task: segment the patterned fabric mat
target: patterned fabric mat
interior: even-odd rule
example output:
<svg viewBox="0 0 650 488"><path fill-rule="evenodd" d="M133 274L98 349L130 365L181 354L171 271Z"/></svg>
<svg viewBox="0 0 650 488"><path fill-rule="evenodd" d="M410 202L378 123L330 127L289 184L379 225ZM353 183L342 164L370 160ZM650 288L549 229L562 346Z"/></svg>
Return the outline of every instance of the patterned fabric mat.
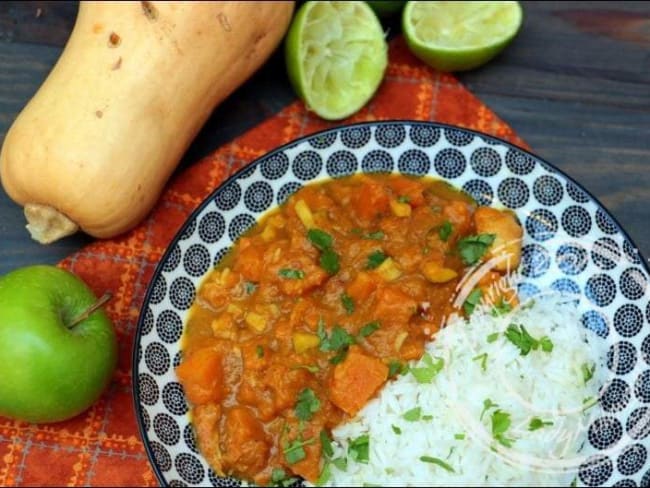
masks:
<svg viewBox="0 0 650 488"><path fill-rule="evenodd" d="M328 123L307 112L302 102L294 102L279 113L190 167L170 181L159 202L147 219L131 231L117 238L94 242L63 261L59 265L81 276L98 296L109 290L114 294L106 309L116 328L120 347L119 365L111 385L99 401L85 413L69 421L47 425L31 425L0 417L0 486L107 486L152 486L157 484L138 433L132 399L131 376L133 340L141 305L153 271L171 239L192 211L231 174L276 147L308 134L340 124L376 120L405 119L441 122L485 132L524 147L525 143L501 120L451 75L435 72L411 55L401 37L390 44L389 64L384 82L371 102L359 114L339 123Z"/></svg>

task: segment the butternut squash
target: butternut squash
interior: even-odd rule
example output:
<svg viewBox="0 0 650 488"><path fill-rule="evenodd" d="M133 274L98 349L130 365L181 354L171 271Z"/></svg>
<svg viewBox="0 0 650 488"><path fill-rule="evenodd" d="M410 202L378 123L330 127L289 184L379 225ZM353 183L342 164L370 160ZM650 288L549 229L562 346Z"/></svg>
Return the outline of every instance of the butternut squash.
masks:
<svg viewBox="0 0 650 488"><path fill-rule="evenodd" d="M140 222L151 209L188 146L216 106L242 83L266 60L281 41L291 19L294 2L81 2L74 30L60 58L42 86L17 118L7 134L0 156L0 181L10 197L23 206L32 237L43 243L53 242L80 229L97 238L112 237L128 230Z"/></svg>

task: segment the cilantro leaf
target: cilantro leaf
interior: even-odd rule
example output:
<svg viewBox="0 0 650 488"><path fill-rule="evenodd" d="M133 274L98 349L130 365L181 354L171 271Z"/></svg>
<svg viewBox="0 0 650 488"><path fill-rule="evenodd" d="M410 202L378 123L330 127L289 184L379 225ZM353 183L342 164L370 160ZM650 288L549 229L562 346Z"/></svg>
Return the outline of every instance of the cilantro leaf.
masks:
<svg viewBox="0 0 650 488"><path fill-rule="evenodd" d="M450 221L446 221L439 227L438 232L438 234L441 240L445 242L448 241L448 240L451 235L453 231L453 227Z"/></svg>
<svg viewBox="0 0 650 488"><path fill-rule="evenodd" d="M348 453L352 459L357 462L367 464L369 460L369 435L365 434L351 441L348 447Z"/></svg>
<svg viewBox="0 0 650 488"><path fill-rule="evenodd" d="M284 470L280 468L273 468L271 475L271 481L273 486L288 487L295 483L299 479L292 477L288 476Z"/></svg>
<svg viewBox="0 0 650 488"><path fill-rule="evenodd" d="M365 325L361 328L359 332L359 336L364 337L364 338L369 336L374 333L374 332L380 328L380 324L378 321L374 321Z"/></svg>
<svg viewBox="0 0 650 488"><path fill-rule="evenodd" d="M546 335L539 340L535 339L530 335L523 325L510 324L505 333L507 339L520 349L520 354L523 356L527 355L531 350L536 350L541 346L542 351L550 353L553 349L553 343Z"/></svg>
<svg viewBox="0 0 650 488"><path fill-rule="evenodd" d="M543 336L539 341L541 348L544 352L552 352L553 348L554 347L552 342L548 336Z"/></svg>
<svg viewBox="0 0 650 488"><path fill-rule="evenodd" d="M393 431L396 435L401 435L402 431L401 430L398 426L392 425L391 426L391 427Z"/></svg>
<svg viewBox="0 0 650 488"><path fill-rule="evenodd" d="M512 306L501 297L500 301L492 308L491 313L492 317L497 317L501 315L504 315L512 310Z"/></svg>
<svg viewBox="0 0 650 488"><path fill-rule="evenodd" d="M395 376L399 373L403 374L407 372L408 372L408 365L400 363L399 361L391 361L389 364L389 371L388 376L391 377Z"/></svg>
<svg viewBox="0 0 650 488"><path fill-rule="evenodd" d="M478 355L471 359L474 361L480 360L481 364L481 369L486 372L486 367L487 367L486 363L488 356L487 352L482 354Z"/></svg>
<svg viewBox="0 0 650 488"><path fill-rule="evenodd" d="M546 426L552 426L553 422L548 421L544 421L539 418L535 417L533 418L532 418L529 424L528 429L529 431L533 431L537 430Z"/></svg>
<svg viewBox="0 0 650 488"><path fill-rule="evenodd" d="M309 230L307 235L308 239L315 247L321 251L324 251L331 248L333 244L333 240L332 236L328 233L322 230L313 228Z"/></svg>
<svg viewBox="0 0 650 488"><path fill-rule="evenodd" d="M434 377L441 371L444 366L444 358L435 358L435 362L428 353L422 357L422 361L425 365L424 367L410 368L408 369L413 375L418 383L431 383Z"/></svg>
<svg viewBox="0 0 650 488"><path fill-rule="evenodd" d="M494 234L480 234L478 235L465 237L459 241L457 247L461 258L464 264L468 265L472 265L479 261L482 256L486 253L490 245L494 242L496 235Z"/></svg>
<svg viewBox="0 0 650 488"><path fill-rule="evenodd" d="M366 269L374 269L380 266L388 257L388 256L381 251L378 250L373 252L368 256L367 260Z"/></svg>
<svg viewBox="0 0 650 488"><path fill-rule="evenodd" d="M480 420L482 420L484 414L491 408L498 407L498 404L494 403L491 399L487 398L488 399L485 399L483 403L484 407L482 411L480 416Z"/></svg>
<svg viewBox="0 0 650 488"><path fill-rule="evenodd" d="M402 195L397 198L397 201L400 203L410 203L410 197L406 196L407 195Z"/></svg>
<svg viewBox="0 0 650 488"><path fill-rule="evenodd" d="M370 232L364 236L364 239L373 240L383 240L384 236L385 236L384 232L380 231L373 231L375 232Z"/></svg>
<svg viewBox="0 0 650 488"><path fill-rule="evenodd" d="M327 458L331 458L334 453L331 440L328 435L327 431L323 428L320 432L319 436L321 444L322 451Z"/></svg>
<svg viewBox="0 0 650 488"><path fill-rule="evenodd" d="M454 473L455 473L455 470L449 464L442 460L441 459L429 456L422 456L418 459L423 462L434 464L444 469L449 472Z"/></svg>
<svg viewBox="0 0 650 488"><path fill-rule="evenodd" d="M295 413L297 418L304 421L311 420L314 414L320 409L321 403L319 399L316 396L313 390L309 388L305 388L299 393L297 402L295 408Z"/></svg>
<svg viewBox="0 0 650 488"><path fill-rule="evenodd" d="M327 249L322 252L320 257L319 264L328 274L333 275L337 273L340 269L339 255L331 249Z"/></svg>
<svg viewBox="0 0 650 488"><path fill-rule="evenodd" d="M344 360L346 356L348 351L347 348L346 349L342 349L335 355L329 359L330 364L336 365L340 363Z"/></svg>
<svg viewBox="0 0 650 488"><path fill-rule="evenodd" d="M304 271L298 269L288 268L283 268L278 271L278 275L283 278L288 279L304 279L305 275Z"/></svg>
<svg viewBox="0 0 650 488"><path fill-rule="evenodd" d="M464 440L465 438L465 434L463 433L459 433L461 434L455 434L454 437L457 440Z"/></svg>
<svg viewBox="0 0 650 488"><path fill-rule="evenodd" d="M345 309L347 314L350 315L354 313L355 309L355 304L353 299L347 293L343 293L341 296L341 301L344 308Z"/></svg>
<svg viewBox="0 0 650 488"><path fill-rule="evenodd" d="M285 445L283 452L286 460L288 464L294 464L306 458L306 453L304 447L314 443L315 439L312 438L305 441L301 439L296 439Z"/></svg>
<svg viewBox="0 0 650 488"><path fill-rule="evenodd" d="M482 296L482 291L480 288L476 288L470 292L463 304L463 309L467 316L472 314L476 307L480 303Z"/></svg>
<svg viewBox="0 0 650 488"><path fill-rule="evenodd" d="M256 354L258 358L260 358L264 357L264 350L263 346L259 345L257 345L256 348Z"/></svg>
<svg viewBox="0 0 650 488"><path fill-rule="evenodd" d="M248 281L244 282L244 289L247 295L249 295L253 294L256 290L258 286L256 283Z"/></svg>
<svg viewBox="0 0 650 488"><path fill-rule="evenodd" d="M332 464L337 467L340 471L346 471L347 469L347 458L343 457L342 457L337 458L332 460Z"/></svg>
<svg viewBox="0 0 650 488"><path fill-rule="evenodd" d="M409 410L402 415L402 417L406 420L410 422L414 422L420 420L421 414L421 407L416 407Z"/></svg>
<svg viewBox="0 0 650 488"><path fill-rule="evenodd" d="M591 366L590 367L587 363L583 363L581 366L581 370L583 375L584 383L586 384L593 376L595 369L595 364Z"/></svg>
<svg viewBox="0 0 650 488"><path fill-rule="evenodd" d="M492 413L491 420L492 435L498 442L506 447L511 447L513 441L505 437L505 434L509 428L511 424L510 414L501 410L497 410Z"/></svg>
<svg viewBox="0 0 650 488"><path fill-rule="evenodd" d="M322 486L326 484L330 480L331 476L331 470L330 463L326 462L324 464L320 474L316 482L316 486Z"/></svg>
<svg viewBox="0 0 650 488"><path fill-rule="evenodd" d="M487 341L488 343L492 343L496 341L498 339L499 335L498 331L494 333L490 334L487 337Z"/></svg>

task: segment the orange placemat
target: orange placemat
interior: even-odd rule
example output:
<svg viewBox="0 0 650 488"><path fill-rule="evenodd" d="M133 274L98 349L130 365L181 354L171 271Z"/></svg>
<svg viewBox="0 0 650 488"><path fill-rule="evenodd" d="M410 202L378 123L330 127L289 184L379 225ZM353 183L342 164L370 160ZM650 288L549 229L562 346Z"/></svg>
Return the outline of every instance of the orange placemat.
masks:
<svg viewBox="0 0 650 488"><path fill-rule="evenodd" d="M82 277L99 296L109 289L114 297L106 308L116 327L120 346L119 366L112 383L101 399L85 413L69 421L56 424L35 426L0 417L0 485L104 486L109 485L136 486L157 484L138 434L131 394L131 360L134 334L142 301L155 267L175 233L198 204L232 173L274 148L297 138L338 124L327 123L306 112L303 103L294 102L279 113L192 166L172 180L148 219L126 234L114 239L94 242L59 264ZM481 131L526 147L511 129L466 89L451 75L434 72L411 55L400 37L391 42L386 78L373 100L360 113L342 123L392 119L411 119L443 122Z"/></svg>

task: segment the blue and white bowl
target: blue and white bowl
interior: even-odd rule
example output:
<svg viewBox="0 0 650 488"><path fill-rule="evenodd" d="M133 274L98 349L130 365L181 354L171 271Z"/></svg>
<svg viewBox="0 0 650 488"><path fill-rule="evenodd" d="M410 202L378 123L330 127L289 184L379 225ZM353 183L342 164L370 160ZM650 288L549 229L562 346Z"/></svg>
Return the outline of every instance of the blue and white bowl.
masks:
<svg viewBox="0 0 650 488"><path fill-rule="evenodd" d="M162 485L236 486L238 480L217 477L198 451L188 413L188 405L173 368L180 363L180 340L184 323L201 281L244 231L250 228L266 211L282 203L301 186L327 178L337 178L357 173L392 172L443 179L474 197L479 204L511 208L522 223L524 234L519 293L523 298L551 289L575 295L583 324L607 342L610 379L602 388L600 400L602 415L589 424L584 452L588 454L577 471L578 485L650 486L650 329L649 270L632 241L606 209L574 180L543 160L504 141L472 131L434 123L397 121L365 123L336 128L308 136L272 151L230 178L209 196L191 216L173 240L155 271L146 296L138 325L133 361L134 399L140 431L153 469Z"/></svg>

